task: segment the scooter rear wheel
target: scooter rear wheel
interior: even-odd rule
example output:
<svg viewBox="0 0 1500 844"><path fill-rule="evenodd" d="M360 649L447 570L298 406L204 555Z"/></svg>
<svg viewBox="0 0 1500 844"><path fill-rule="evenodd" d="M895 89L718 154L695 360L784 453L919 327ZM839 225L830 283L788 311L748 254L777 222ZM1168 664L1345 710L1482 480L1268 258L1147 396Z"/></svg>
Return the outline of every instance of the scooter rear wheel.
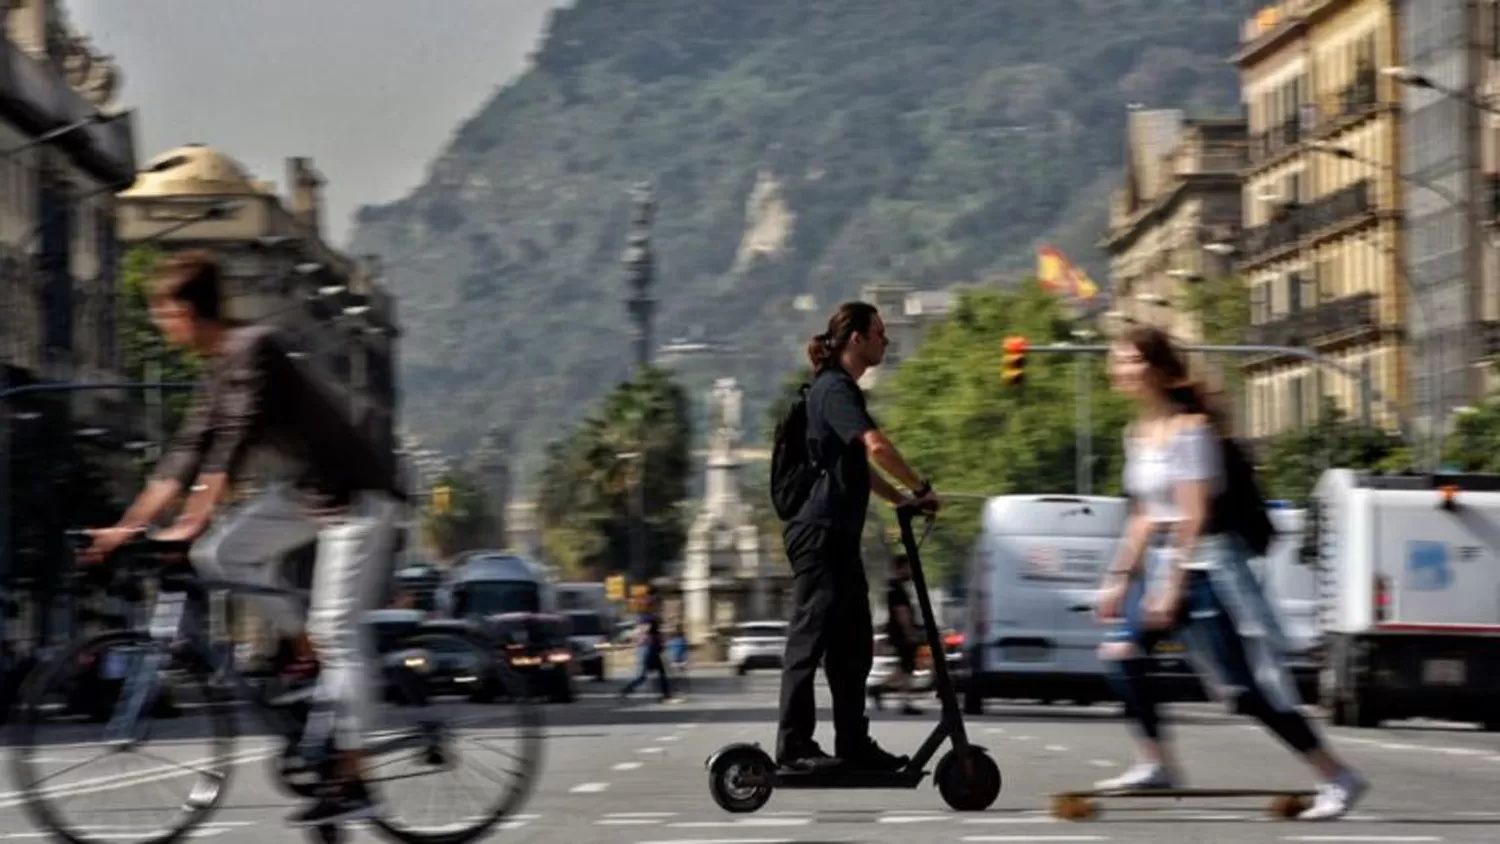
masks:
<svg viewBox="0 0 1500 844"><path fill-rule="evenodd" d="M985 750L971 745L961 750L957 749L951 750L942 757L934 772L935 783L945 802L955 811L983 811L989 808L998 797L1002 789L1002 776L997 764Z"/></svg>
<svg viewBox="0 0 1500 844"><path fill-rule="evenodd" d="M773 763L764 753L748 748L736 748L724 752L715 759L709 771L711 794L716 804L726 811L733 813L753 813L763 807L769 800L773 790L770 782L773 771Z"/></svg>

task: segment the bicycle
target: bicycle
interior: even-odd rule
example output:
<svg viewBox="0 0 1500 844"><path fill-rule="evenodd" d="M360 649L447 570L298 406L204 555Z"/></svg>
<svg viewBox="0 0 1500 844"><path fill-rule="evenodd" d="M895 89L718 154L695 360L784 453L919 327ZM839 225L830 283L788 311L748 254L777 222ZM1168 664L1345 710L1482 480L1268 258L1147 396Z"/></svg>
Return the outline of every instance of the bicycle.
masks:
<svg viewBox="0 0 1500 844"><path fill-rule="evenodd" d="M156 540L143 533L116 552L108 569L138 583L155 579L156 590L148 623L85 638L33 673L26 683L16 722L16 746L11 763L26 812L39 827L72 844L171 844L202 826L219 808L234 766L256 755L234 752L238 731L236 704L248 702L282 744L279 753L272 749L273 781L290 794L309 798L333 771L332 710L318 701L279 703L235 668L233 648L211 648L208 637L219 615L211 605L214 594L262 595L306 601L307 591L203 578L186 563L187 543ZM177 822L151 836L128 833L114 840L101 835L99 827L69 825L60 814L59 798L106 792L123 783L160 781L163 777L86 779L85 785L47 789L38 769L50 745L40 740L36 730L49 720L48 702L57 695L68 697L71 670L122 655L126 660L121 687L106 724L104 745L112 755L139 749L152 735L152 705L170 681L179 707L193 699L209 719L211 752L202 769L166 758L166 767L180 767L196 775L192 791L176 810ZM478 681L492 683L499 698L508 700L519 716L516 732L521 744L512 778L474 821L455 828L417 829L390 812L390 795L383 795L379 816L369 821L383 836L403 844L468 844L514 813L528 797L540 764L543 726L540 709L530 703L523 682L495 656L498 649L477 631L417 629L401 637L382 662L387 698L421 714L414 726L367 736L366 757L372 785L409 778L380 779L374 776L382 755L408 750L421 768L440 772L453 769L465 758L454 746L469 737L452 721L431 717L428 680L443 661L467 651L463 669ZM341 825L313 826L314 839L330 844L343 840ZM85 531L68 532L76 549L90 542Z"/></svg>

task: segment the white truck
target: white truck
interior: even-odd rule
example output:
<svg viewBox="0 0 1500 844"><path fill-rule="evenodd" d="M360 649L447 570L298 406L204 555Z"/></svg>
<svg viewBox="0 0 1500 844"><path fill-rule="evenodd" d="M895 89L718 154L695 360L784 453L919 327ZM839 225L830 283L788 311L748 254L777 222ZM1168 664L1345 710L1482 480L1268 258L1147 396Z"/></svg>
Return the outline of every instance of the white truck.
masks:
<svg viewBox="0 0 1500 844"><path fill-rule="evenodd" d="M1308 508L1302 554L1318 573L1318 619L1326 650L1319 695L1334 724L1373 727L1388 719L1425 717L1479 722L1488 731L1500 731L1500 475L1424 475L1384 476L1334 468L1321 477Z"/></svg>

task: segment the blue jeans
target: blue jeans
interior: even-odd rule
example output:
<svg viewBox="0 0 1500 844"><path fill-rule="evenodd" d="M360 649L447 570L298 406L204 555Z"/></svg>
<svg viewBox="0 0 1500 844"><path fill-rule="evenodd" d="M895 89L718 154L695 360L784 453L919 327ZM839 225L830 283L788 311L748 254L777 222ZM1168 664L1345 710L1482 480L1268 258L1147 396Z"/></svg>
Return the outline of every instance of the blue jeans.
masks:
<svg viewBox="0 0 1500 844"><path fill-rule="evenodd" d="M1144 622L1144 600L1148 592L1143 578L1131 580L1122 614L1124 622L1106 636L1107 641L1133 643L1135 652L1127 658L1105 660L1110 683L1125 706L1126 714L1142 736L1153 741L1161 739L1160 699L1150 674L1153 650L1163 641L1178 637L1196 657L1215 666L1226 684L1239 689L1241 710L1260 721L1294 750L1305 754L1320 747L1319 740L1299 710L1274 708L1261 684L1233 618L1217 592L1211 574L1197 569L1188 573L1180 619L1169 629L1148 629Z"/></svg>
<svg viewBox="0 0 1500 844"><path fill-rule="evenodd" d="M621 691L621 696L627 696L634 692L640 685L644 684L652 672L657 672L659 679L660 694L663 700L670 698L670 686L660 648L648 647L637 647L637 674Z"/></svg>

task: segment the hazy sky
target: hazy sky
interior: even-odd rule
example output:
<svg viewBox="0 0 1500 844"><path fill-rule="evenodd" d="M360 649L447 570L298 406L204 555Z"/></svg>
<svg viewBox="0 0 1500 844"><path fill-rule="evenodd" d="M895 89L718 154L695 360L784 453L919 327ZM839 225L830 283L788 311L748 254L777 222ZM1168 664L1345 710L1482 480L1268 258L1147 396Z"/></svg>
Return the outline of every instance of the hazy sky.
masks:
<svg viewBox="0 0 1500 844"><path fill-rule="evenodd" d="M552 0L63 0L74 26L91 37L97 50L114 55L123 70L120 104L138 109L137 150L142 163L159 152L186 142L203 142L235 157L259 179L275 181L284 190L286 156L309 155L326 178L325 220L331 240L343 244L353 211L361 204L397 199L417 184L454 129L526 65Z"/></svg>

